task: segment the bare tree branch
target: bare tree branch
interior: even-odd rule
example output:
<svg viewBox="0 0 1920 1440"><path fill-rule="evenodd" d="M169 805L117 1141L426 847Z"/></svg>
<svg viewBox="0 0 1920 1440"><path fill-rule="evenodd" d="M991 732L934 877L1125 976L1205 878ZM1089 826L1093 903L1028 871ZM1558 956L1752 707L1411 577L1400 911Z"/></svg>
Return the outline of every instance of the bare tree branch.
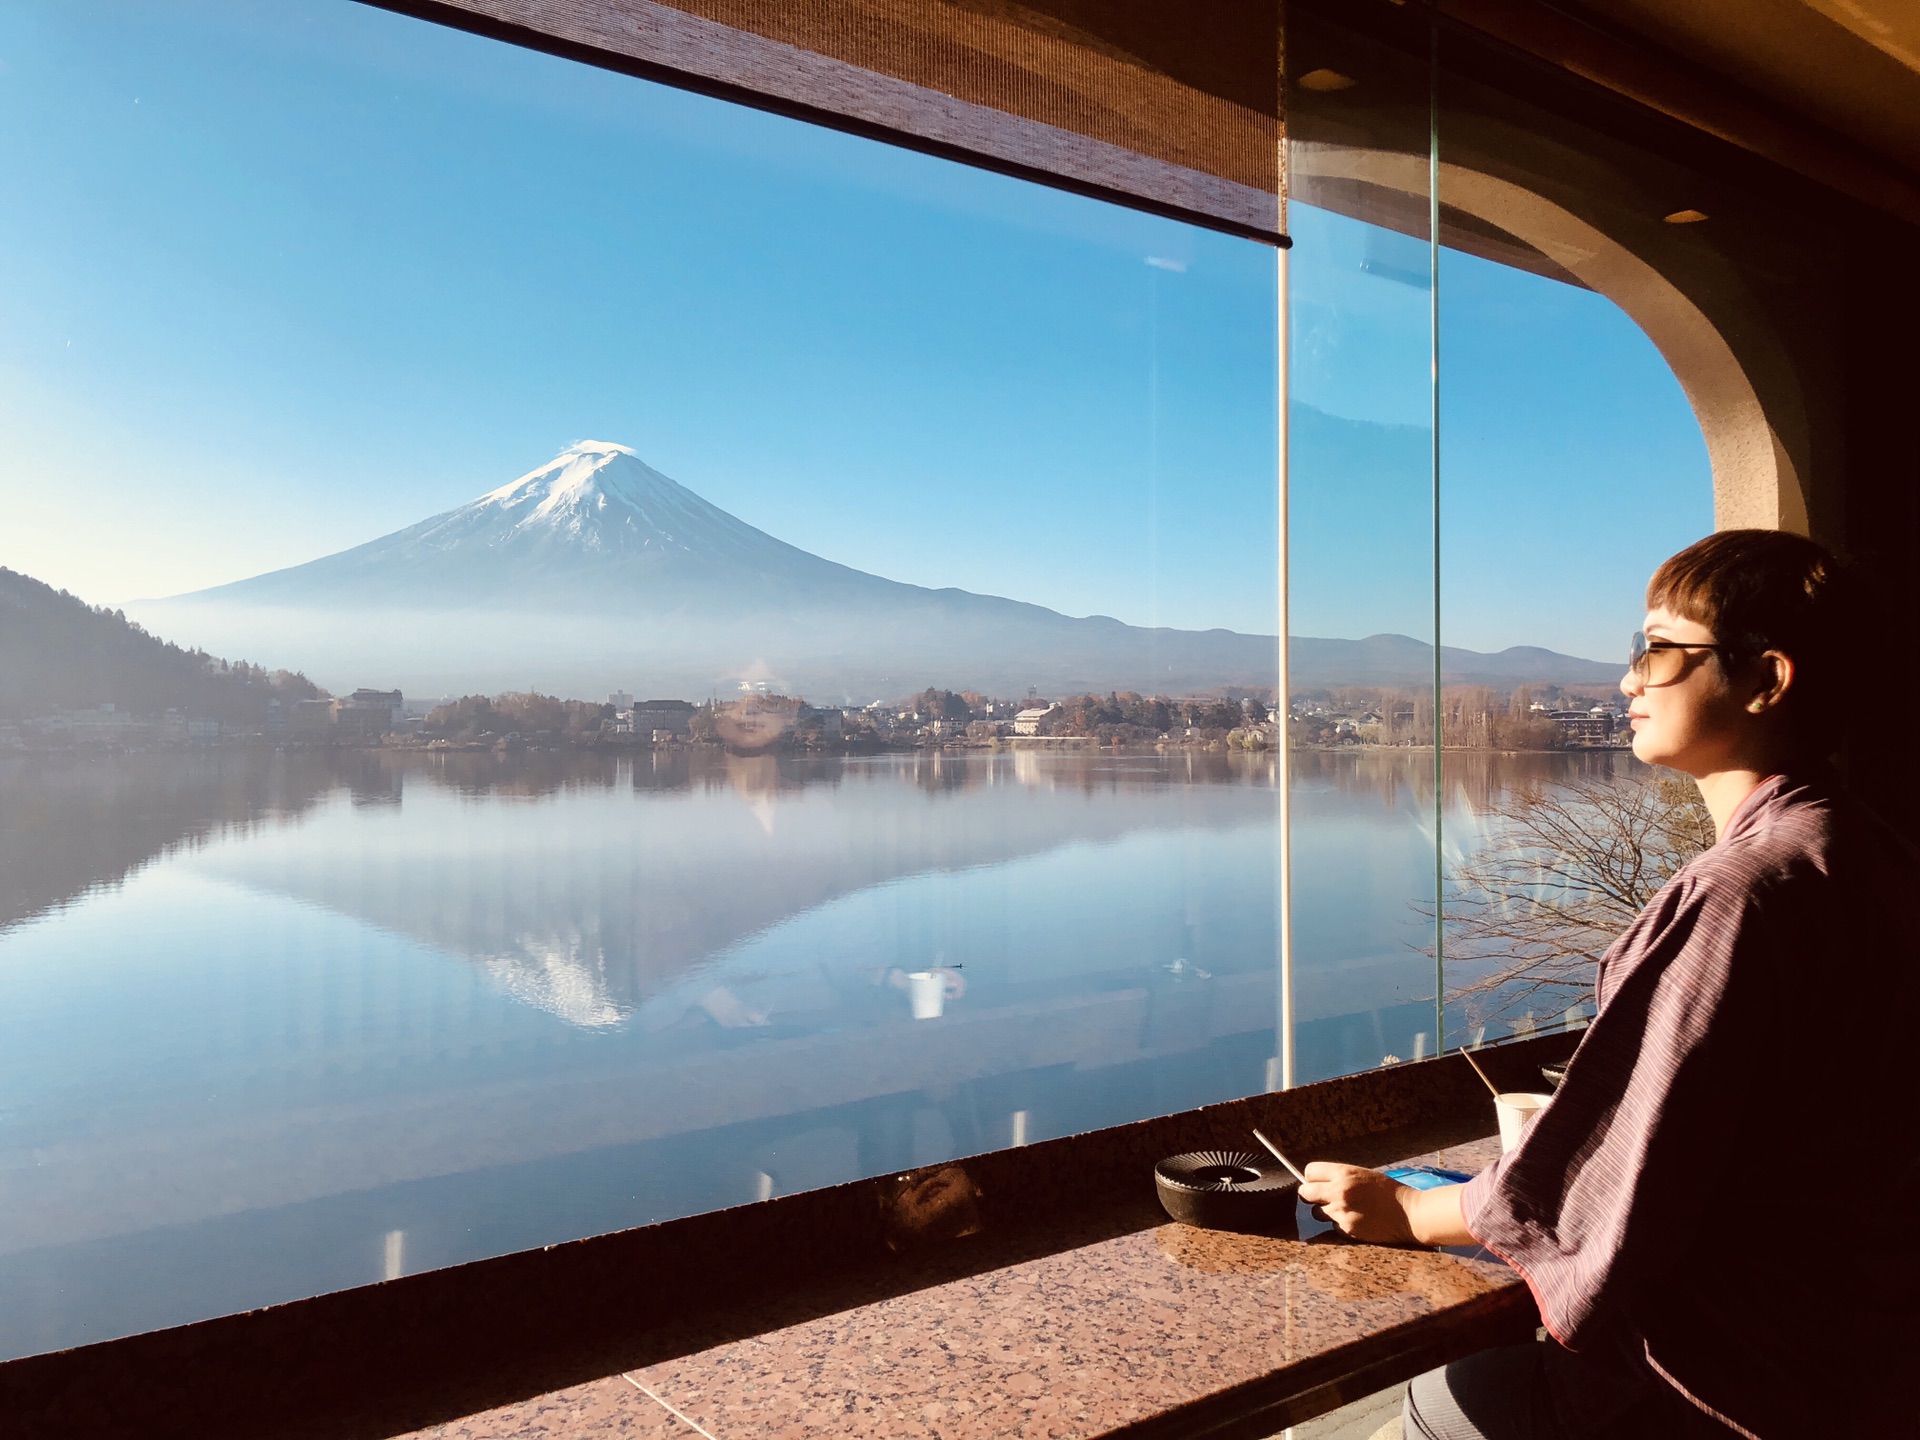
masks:
<svg viewBox="0 0 1920 1440"><path fill-rule="evenodd" d="M1542 1006L1563 1007L1590 993L1599 957L1682 865L1714 842L1713 823L1693 784L1675 776L1621 776L1520 785L1507 793L1486 818L1491 830L1486 842L1451 868L1444 904L1447 969L1462 979L1449 987L1449 1000L1465 1000L1471 1022L1480 1025Z"/></svg>

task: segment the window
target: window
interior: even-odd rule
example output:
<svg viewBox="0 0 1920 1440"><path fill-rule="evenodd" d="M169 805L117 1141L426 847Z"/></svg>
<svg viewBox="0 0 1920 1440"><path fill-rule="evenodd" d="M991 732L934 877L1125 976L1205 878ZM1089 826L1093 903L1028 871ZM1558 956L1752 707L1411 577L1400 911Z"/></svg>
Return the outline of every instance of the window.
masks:
<svg viewBox="0 0 1920 1440"><path fill-rule="evenodd" d="M1757 239L1748 198L1583 117L1485 83L1486 60L1402 11L1366 22L1298 0L1289 23L1290 253L1213 214L1208 227L1041 185L338 0L151 8L32 1L0 18L0 158L16 196L0 228L0 1187L0 1354L28 1354L1175 1111L1582 1019L1580 965L1611 919L1568 915L1525 887L1528 798L1638 782L1609 707L1646 572L1712 523L1822 524L1809 480L1830 449L1827 338L1780 322L1820 255ZM1490 905L1530 916L1531 948L1482 923Z"/></svg>
<svg viewBox="0 0 1920 1440"><path fill-rule="evenodd" d="M8 364L6 583L34 638L0 731L0 825L11 864L0 948L0 1154L12 1177L0 1245L7 1353L62 1346L1148 1116L1260 1090L1276 1053L1277 281L1275 249L354 5L318 2L260 10L31 5L9 12L6 163L25 197L4 223Z"/></svg>

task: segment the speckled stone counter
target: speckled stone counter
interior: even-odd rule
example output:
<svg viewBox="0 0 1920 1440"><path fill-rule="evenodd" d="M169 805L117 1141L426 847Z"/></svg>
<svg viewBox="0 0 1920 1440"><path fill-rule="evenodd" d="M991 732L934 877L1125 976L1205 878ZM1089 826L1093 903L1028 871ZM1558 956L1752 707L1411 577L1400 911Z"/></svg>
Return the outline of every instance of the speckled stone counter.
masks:
<svg viewBox="0 0 1920 1440"><path fill-rule="evenodd" d="M665 1361L421 1432L414 1440L502 1440L506 1437L779 1437L851 1436L907 1440L1014 1436L1066 1440L1097 1436L1266 1434L1445 1358L1532 1332L1532 1305L1516 1276L1484 1255L1356 1245L1302 1215L1300 1240L1194 1230L1142 1209L1136 1227L974 1274L818 1315L745 1338L724 1339ZM1417 1158L1475 1170L1496 1154L1496 1142L1482 1141Z"/></svg>

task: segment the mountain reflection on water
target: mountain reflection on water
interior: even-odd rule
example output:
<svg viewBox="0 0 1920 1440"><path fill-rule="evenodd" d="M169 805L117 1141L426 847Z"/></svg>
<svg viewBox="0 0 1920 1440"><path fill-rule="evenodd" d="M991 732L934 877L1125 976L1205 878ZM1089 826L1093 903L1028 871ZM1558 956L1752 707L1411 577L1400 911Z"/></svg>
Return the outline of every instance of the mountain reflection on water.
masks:
<svg viewBox="0 0 1920 1440"><path fill-rule="evenodd" d="M0 762L0 1289L0 1353L21 1354L378 1279L397 1253L412 1271L1212 1102L1264 1088L1275 1041L1276 789L1270 756L1012 751L822 759L671 749L620 757L586 753L221 752ZM1376 1064L1432 1024L1432 964L1420 954L1433 869L1431 756L1372 753L1297 756L1294 858L1301 1078ZM1457 838L1505 785L1610 757L1450 759L1448 825Z"/></svg>

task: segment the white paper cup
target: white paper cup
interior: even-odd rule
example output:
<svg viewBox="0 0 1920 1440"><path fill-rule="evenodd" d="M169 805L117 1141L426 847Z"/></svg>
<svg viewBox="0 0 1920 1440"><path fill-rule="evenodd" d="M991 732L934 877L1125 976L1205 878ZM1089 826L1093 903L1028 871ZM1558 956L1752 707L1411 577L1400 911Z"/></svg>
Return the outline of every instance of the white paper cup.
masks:
<svg viewBox="0 0 1920 1440"><path fill-rule="evenodd" d="M946 996L946 975L936 971L910 972L907 976L912 1014L915 1019L937 1018L942 1015Z"/></svg>
<svg viewBox="0 0 1920 1440"><path fill-rule="evenodd" d="M1550 1094L1523 1092L1501 1092L1494 1097L1503 1153L1513 1150L1519 1143L1524 1129L1553 1098Z"/></svg>

